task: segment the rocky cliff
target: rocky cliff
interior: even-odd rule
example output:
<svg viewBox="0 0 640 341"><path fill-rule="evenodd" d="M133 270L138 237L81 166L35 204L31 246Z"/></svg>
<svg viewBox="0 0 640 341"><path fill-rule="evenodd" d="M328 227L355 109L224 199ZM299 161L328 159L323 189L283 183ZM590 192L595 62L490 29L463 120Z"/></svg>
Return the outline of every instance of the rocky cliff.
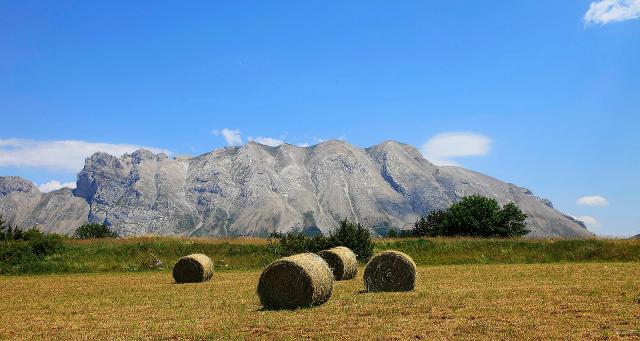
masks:
<svg viewBox="0 0 640 341"><path fill-rule="evenodd" d="M578 221L554 209L549 201L535 196L528 190L475 172L456 167L438 167L425 160L415 147L390 141L364 149L359 148L342 141L327 141L311 147L299 147L287 144L273 147L251 142L241 147L226 147L189 159L174 159L142 149L119 158L98 152L86 160L84 168L78 175L77 186L73 193L65 189L43 195L30 182L14 177L0 178L0 210L11 222L20 226L37 225L48 231L70 232L84 221L108 224L121 235L143 234L188 235L243 235L264 236L273 231L288 231L293 228L326 232L336 227L340 219L346 218L363 223L384 234L388 228L410 228L419 216L432 209L445 208L465 195L481 194L496 198L500 203L515 202L529 217L530 236L557 236L588 237L592 234Z"/></svg>

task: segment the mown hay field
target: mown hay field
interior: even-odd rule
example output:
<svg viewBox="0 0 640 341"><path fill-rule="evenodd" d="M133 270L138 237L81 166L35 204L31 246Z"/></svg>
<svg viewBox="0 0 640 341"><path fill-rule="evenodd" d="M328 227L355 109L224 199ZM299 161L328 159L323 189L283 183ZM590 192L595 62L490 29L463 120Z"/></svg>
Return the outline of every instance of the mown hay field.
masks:
<svg viewBox="0 0 640 341"><path fill-rule="evenodd" d="M640 339L640 262L623 263L499 264L419 266L415 291L400 293L362 293L362 267L355 280L336 282L332 298L323 306L292 311L262 311L255 291L260 270L217 272L210 282L176 285L168 272L106 273L50 275L0 276L0 339L50 340L55 339L313 339L564 339Z"/></svg>

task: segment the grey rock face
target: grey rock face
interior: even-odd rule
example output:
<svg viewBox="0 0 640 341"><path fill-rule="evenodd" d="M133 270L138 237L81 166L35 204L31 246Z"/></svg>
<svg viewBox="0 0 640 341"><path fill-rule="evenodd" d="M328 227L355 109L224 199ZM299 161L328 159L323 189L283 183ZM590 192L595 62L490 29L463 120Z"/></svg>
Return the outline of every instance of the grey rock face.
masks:
<svg viewBox="0 0 640 341"><path fill-rule="evenodd" d="M27 228L35 226L46 232L56 232L66 234L72 234L78 226L87 223L87 218L89 211L89 204L82 198L74 196L71 190L66 188L47 193L41 193L33 183L18 177L0 177L0 212L9 223L20 228Z"/></svg>
<svg viewBox="0 0 640 341"><path fill-rule="evenodd" d="M170 159L165 155L142 150L118 158L98 152L86 160L84 169L78 174L77 189L67 194L68 206L57 208L61 212L77 210L90 222L108 224L120 234L214 235L219 236L242 235L264 236L273 231L285 232L295 228L307 231L327 232L336 227L340 219L346 218L363 223L381 234L389 228L410 228L418 217L434 209L444 209L466 195L481 194L496 198L500 203L515 202L529 215L528 224L532 231L530 236L558 236L587 237L593 235L576 221L554 209L549 201L535 196L529 190L474 172L456 167L438 167L425 160L415 147L389 141L363 150L342 141L329 141L305 148L285 144L275 148L251 142L244 146L221 148L194 158ZM21 194L28 197L46 196L31 187L14 183L0 186L0 193ZM26 210L22 222L36 212Z"/></svg>

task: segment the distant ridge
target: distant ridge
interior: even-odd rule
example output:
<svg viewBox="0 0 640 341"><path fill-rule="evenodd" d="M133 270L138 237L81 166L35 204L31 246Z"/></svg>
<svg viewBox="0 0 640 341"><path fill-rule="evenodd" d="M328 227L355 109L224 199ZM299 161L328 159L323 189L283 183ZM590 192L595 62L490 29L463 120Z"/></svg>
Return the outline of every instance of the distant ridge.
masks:
<svg viewBox="0 0 640 341"><path fill-rule="evenodd" d="M535 196L527 189L458 167L438 167L426 160L415 147L389 140L363 150L343 141L331 140L307 148L286 144L274 147L251 142L239 147L224 147L196 157L171 158L145 150L138 150L118 158L104 153L97 153L88 158L77 178L77 188L73 191L65 189L43 194L32 183L17 177L0 177L0 212L12 223L22 227L36 225L43 230L69 233L83 222L106 223L121 235L147 234L233 236L237 235L264 236L274 231L286 232L295 228L311 232L327 232L336 227L340 219L346 218L363 223L382 235L390 228L409 229L419 216L433 209L444 209L466 195L480 194L496 198L500 203L515 202L529 215L528 224L532 231L529 236L588 237L592 235L581 222L554 209L551 201Z"/></svg>

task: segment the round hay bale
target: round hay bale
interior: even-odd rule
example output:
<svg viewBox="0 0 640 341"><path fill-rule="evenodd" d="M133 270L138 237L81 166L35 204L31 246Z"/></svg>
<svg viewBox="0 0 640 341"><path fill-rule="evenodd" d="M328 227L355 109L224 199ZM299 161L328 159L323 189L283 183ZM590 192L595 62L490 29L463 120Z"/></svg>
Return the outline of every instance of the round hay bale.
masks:
<svg viewBox="0 0 640 341"><path fill-rule="evenodd" d="M175 265L173 269L173 278L178 283L191 283L208 281L213 276L214 268L213 263L209 257L203 254L192 254L187 256L180 258Z"/></svg>
<svg viewBox="0 0 640 341"><path fill-rule="evenodd" d="M385 291L410 291L414 289L416 277L416 265L410 256L398 251L383 251L373 257L367 264L364 270L364 280L365 290L370 292Z"/></svg>
<svg viewBox="0 0 640 341"><path fill-rule="evenodd" d="M349 280L355 278L358 268L358 262L355 253L349 248L343 246L339 246L326 250L321 251L317 254L320 256L326 261L333 272L334 280Z"/></svg>
<svg viewBox="0 0 640 341"><path fill-rule="evenodd" d="M257 290L262 306L267 309L289 309L319 305L324 303L331 297L333 285L333 275L328 265L320 256L310 253L303 253L279 259L267 266L263 271L260 277Z"/></svg>

